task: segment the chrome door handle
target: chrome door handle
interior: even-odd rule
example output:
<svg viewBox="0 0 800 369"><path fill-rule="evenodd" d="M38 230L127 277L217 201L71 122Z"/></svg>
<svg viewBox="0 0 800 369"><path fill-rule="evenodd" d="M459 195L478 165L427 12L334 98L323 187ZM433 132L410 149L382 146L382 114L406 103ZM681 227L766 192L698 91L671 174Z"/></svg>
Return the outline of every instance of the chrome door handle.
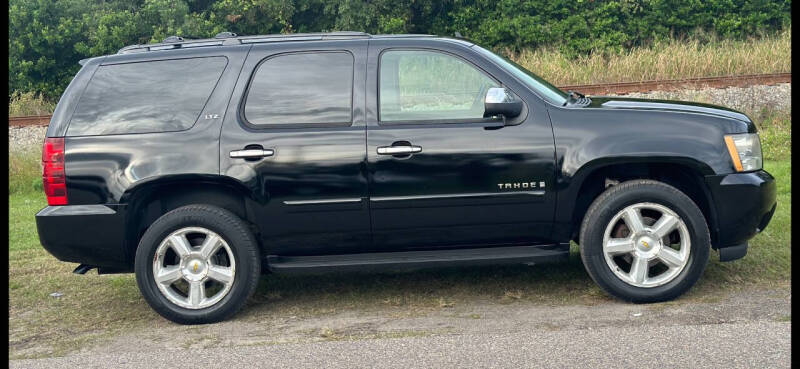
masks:
<svg viewBox="0 0 800 369"><path fill-rule="evenodd" d="M235 150L230 152L230 158L242 158L246 159L251 158L261 158L266 157L273 156L275 152L273 149L245 149L241 150Z"/></svg>
<svg viewBox="0 0 800 369"><path fill-rule="evenodd" d="M417 153L422 152L422 147L418 146L412 146L385 146L377 147L377 153L380 155L401 155Z"/></svg>

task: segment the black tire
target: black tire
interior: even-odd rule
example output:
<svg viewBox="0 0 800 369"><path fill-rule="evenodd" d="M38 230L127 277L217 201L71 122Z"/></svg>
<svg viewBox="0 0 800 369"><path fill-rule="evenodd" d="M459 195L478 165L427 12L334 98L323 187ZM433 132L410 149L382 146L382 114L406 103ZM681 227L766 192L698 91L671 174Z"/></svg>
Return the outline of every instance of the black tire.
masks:
<svg viewBox="0 0 800 369"><path fill-rule="evenodd" d="M597 284L610 294L623 300L638 303L647 303L671 300L684 293L694 285L703 273L708 262L710 251L710 236L706 220L698 206L686 195L674 187L654 180L631 180L612 187L601 194L592 204L583 219L580 234L580 246L581 258L588 273ZM691 246L687 263L683 270L673 279L667 283L656 287L640 287L629 284L617 277L606 262L603 253L603 237L608 224L616 214L626 207L640 202L650 202L665 206L676 213L684 221L690 236Z"/></svg>
<svg viewBox="0 0 800 369"><path fill-rule="evenodd" d="M135 273L138 286L145 299L154 310L166 319L182 324L201 324L218 322L228 318L240 310L255 291L260 275L259 249L256 240L245 222L229 211L215 206L196 204L181 207L171 211L158 218L147 230L139 242L135 258ZM162 240L173 232L184 227L203 227L216 233L226 241L231 249L236 265L236 271L231 289L220 301L213 305L202 309L189 309L178 306L167 299L157 287L153 273L153 261L155 253Z"/></svg>

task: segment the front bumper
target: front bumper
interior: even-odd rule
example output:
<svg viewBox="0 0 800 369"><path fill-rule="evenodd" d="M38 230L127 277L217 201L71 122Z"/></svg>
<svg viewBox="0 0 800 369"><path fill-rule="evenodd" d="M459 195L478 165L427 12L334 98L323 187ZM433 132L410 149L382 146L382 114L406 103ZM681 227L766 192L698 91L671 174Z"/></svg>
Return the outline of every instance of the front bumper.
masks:
<svg viewBox="0 0 800 369"><path fill-rule="evenodd" d="M763 170L752 172L710 176L706 176L706 182L710 191L716 215L716 236L715 248L722 250L728 247L744 247L746 253L747 241L766 228L776 208L776 184L774 178L767 172ZM730 261L744 256L744 252L726 252Z"/></svg>
<svg viewBox="0 0 800 369"><path fill-rule="evenodd" d="M68 205L66 206L49 206L36 213L37 228L40 242L47 251L61 261L80 263L93 266L117 269L131 269L130 255L126 255L124 244L125 235L124 218L124 205Z"/></svg>

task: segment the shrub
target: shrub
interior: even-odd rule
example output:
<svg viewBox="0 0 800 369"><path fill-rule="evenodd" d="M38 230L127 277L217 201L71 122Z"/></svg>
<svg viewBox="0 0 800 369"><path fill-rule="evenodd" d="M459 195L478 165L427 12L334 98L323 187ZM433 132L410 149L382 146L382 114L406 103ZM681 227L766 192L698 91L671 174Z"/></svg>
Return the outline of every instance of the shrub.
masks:
<svg viewBox="0 0 800 369"><path fill-rule="evenodd" d="M9 116L50 115L55 108L55 103L45 99L42 94L38 94L33 92L14 92L11 96L9 104Z"/></svg>

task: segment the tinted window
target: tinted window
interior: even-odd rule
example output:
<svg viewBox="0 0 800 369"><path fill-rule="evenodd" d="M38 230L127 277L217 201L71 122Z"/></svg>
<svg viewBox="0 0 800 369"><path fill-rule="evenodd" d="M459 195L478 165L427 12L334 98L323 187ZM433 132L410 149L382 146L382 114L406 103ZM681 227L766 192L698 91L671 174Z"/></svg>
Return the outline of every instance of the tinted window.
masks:
<svg viewBox="0 0 800 369"><path fill-rule="evenodd" d="M143 62L99 66L81 97L68 129L68 136L174 131L188 129L195 123L226 66L227 59L223 57L213 57Z"/></svg>
<svg viewBox="0 0 800 369"><path fill-rule="evenodd" d="M318 53L302 53L282 55L268 59L259 66L252 80L245 104L244 115L251 124L260 125L313 124L349 124L352 119L353 56L346 52L320 52Z"/></svg>
<svg viewBox="0 0 800 369"><path fill-rule="evenodd" d="M484 100L487 90L492 87L499 87L499 84L471 65L459 58L443 53L428 51L388 51L382 54L380 61L379 113L381 121L460 120L482 119L484 111Z"/></svg>

